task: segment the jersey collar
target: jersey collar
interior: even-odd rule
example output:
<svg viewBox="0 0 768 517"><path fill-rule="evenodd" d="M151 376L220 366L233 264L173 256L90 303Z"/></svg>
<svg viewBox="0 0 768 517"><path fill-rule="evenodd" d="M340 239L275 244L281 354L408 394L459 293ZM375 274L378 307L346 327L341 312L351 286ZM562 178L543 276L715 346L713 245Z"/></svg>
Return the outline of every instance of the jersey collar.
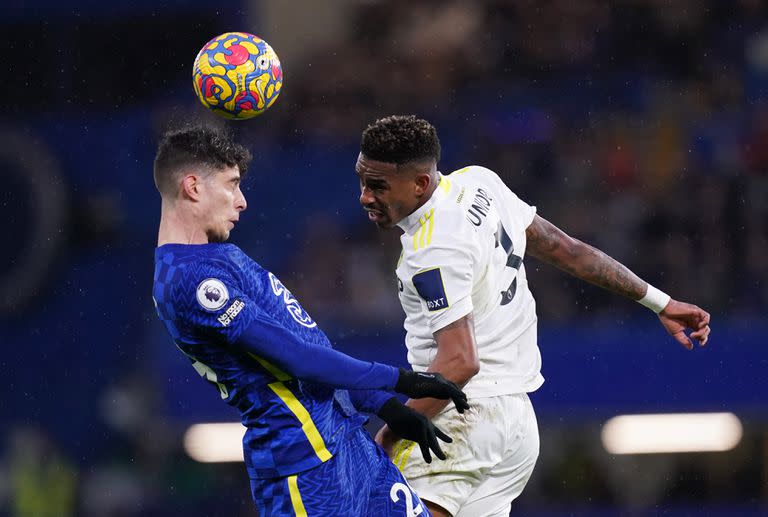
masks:
<svg viewBox="0 0 768 517"><path fill-rule="evenodd" d="M401 220L397 224L404 232L409 233L416 227L418 227L420 219L427 213L450 192L450 183L445 176L438 172L439 176L438 186L434 191L429 199L421 206L412 213Z"/></svg>

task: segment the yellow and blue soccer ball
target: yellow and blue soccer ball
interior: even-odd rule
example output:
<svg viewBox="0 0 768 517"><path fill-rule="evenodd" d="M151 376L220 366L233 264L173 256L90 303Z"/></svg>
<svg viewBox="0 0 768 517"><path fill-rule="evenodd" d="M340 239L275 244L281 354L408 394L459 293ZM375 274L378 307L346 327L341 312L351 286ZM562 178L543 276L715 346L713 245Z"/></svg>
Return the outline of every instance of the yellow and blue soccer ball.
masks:
<svg viewBox="0 0 768 517"><path fill-rule="evenodd" d="M201 103L215 113L229 119L248 119L261 114L274 104L282 88L283 78L281 65L277 55L267 42L254 35L241 32L229 32L213 38L198 53L193 66L193 80L195 92Z"/></svg>

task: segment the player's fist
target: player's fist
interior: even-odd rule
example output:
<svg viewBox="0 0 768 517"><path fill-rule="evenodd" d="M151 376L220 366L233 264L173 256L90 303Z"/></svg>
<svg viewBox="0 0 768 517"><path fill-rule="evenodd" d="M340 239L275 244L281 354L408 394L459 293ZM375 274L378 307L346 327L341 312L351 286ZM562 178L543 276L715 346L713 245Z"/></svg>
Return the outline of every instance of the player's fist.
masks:
<svg viewBox="0 0 768 517"><path fill-rule="evenodd" d="M394 388L396 392L404 394L412 398L423 398L427 397L441 399L452 399L459 413L463 413L469 407L466 396L462 390L454 383L445 379L440 373L426 372L416 372L407 370L400 368L397 383Z"/></svg>
<svg viewBox="0 0 768 517"><path fill-rule="evenodd" d="M447 459L439 444L438 439L450 444L453 440L435 426L427 417L401 403L396 397L391 397L381 408L377 414L387 425L390 431L399 437L413 441L419 444L424 460L430 464L432 460L430 449L441 460ZM391 456L391 444L387 453ZM384 446L380 441L380 445Z"/></svg>
<svg viewBox="0 0 768 517"><path fill-rule="evenodd" d="M693 344L691 338L697 341L699 346L703 346L707 343L710 332L710 314L699 307L694 305L672 299L667 305L658 315L661 322L667 331L676 341L689 350L693 349ZM690 337L686 334L686 330L690 330Z"/></svg>

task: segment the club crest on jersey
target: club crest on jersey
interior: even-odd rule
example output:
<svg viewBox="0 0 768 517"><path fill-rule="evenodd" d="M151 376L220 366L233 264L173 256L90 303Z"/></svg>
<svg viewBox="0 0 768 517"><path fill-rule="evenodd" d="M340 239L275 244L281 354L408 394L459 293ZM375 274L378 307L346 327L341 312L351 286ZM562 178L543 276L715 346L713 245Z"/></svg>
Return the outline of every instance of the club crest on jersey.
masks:
<svg viewBox="0 0 768 517"><path fill-rule="evenodd" d="M282 297L288 311L296 322L305 327L312 328L317 325L308 314L300 305L298 301L294 298L288 289L283 285L281 281L270 272L268 273L272 290L275 296Z"/></svg>
<svg viewBox="0 0 768 517"><path fill-rule="evenodd" d="M432 312L442 310L448 308L449 304L445 290L440 268L435 268L417 273L413 278L413 284L421 298L425 301L428 311Z"/></svg>
<svg viewBox="0 0 768 517"><path fill-rule="evenodd" d="M229 301L229 294L227 289L223 282L215 278L209 278L202 281L198 286L196 292L197 301L206 311L215 312L224 306Z"/></svg>

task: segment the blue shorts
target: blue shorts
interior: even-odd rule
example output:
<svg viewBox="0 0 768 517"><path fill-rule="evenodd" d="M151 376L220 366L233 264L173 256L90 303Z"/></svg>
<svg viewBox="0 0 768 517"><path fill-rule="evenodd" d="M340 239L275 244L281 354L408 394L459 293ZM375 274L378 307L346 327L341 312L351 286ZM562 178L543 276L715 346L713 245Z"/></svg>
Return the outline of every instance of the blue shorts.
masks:
<svg viewBox="0 0 768 517"><path fill-rule="evenodd" d="M334 457L317 467L288 477L265 479L251 479L251 492L260 517L274 516L349 517L371 516L380 517L427 517L431 515L426 507L412 490L398 469L363 428L359 428L351 433L348 439L340 445Z"/></svg>

